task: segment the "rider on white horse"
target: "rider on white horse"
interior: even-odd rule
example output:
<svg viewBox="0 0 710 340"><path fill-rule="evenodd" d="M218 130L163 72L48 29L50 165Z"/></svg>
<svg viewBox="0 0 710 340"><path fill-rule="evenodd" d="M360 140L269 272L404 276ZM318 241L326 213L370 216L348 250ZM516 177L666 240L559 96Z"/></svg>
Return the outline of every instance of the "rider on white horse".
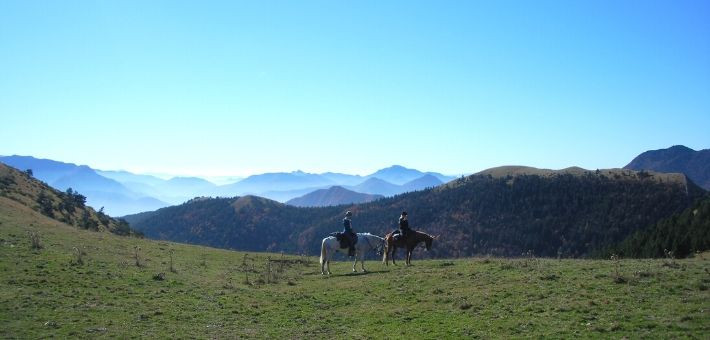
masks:
<svg viewBox="0 0 710 340"><path fill-rule="evenodd" d="M357 241L357 236L353 230L351 221L350 217L352 216L352 211L347 211L343 220L343 224L344 228L342 233L343 237L347 241L349 248L348 256L353 257L355 254L355 244Z"/></svg>

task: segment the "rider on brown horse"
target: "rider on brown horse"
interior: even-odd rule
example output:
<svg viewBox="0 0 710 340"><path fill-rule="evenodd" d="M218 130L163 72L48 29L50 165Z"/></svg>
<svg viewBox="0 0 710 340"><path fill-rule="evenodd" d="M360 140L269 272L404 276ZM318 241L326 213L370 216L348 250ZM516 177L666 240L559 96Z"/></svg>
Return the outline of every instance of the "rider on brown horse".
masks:
<svg viewBox="0 0 710 340"><path fill-rule="evenodd" d="M399 229L401 230L394 231L394 234L400 234L394 236L396 240L397 239L401 237L402 239L406 239L409 235L411 231L411 230L408 223L408 219L407 212L403 211L399 219Z"/></svg>

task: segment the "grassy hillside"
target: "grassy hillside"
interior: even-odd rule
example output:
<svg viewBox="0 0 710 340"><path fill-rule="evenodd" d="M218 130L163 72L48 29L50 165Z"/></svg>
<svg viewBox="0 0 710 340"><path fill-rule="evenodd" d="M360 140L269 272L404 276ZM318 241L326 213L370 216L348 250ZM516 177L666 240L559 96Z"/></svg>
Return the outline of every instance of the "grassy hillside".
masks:
<svg viewBox="0 0 710 340"><path fill-rule="evenodd" d="M90 232L52 220L17 202L0 196L0 338L94 337L301 338L404 338L535 337L672 338L676 337L705 338L710 330L710 253L683 260L582 260L473 258L454 260L414 260L413 267L386 267L379 261L366 262L369 274L350 274L350 263L340 262L332 265L333 276L322 278L317 259L276 254L238 252ZM39 233L42 248L33 250L28 234L29 230Z"/></svg>
<svg viewBox="0 0 710 340"><path fill-rule="evenodd" d="M96 231L106 231L121 235L136 235L135 231L131 229L125 221L112 218L101 211L97 211L86 205L86 197L70 188L64 193L35 178L29 172L22 172L10 166L0 163L0 197L15 201L20 205L29 208L55 220L81 228Z"/></svg>

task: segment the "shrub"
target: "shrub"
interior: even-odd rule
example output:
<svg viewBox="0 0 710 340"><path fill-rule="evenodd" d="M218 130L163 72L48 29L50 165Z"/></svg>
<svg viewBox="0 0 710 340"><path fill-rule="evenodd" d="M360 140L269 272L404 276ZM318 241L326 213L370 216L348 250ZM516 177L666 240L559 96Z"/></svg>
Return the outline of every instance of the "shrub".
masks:
<svg viewBox="0 0 710 340"><path fill-rule="evenodd" d="M33 249L34 249L38 250L43 248L42 244L41 243L40 236L39 232L33 231L29 231L28 233L30 240L32 250Z"/></svg>

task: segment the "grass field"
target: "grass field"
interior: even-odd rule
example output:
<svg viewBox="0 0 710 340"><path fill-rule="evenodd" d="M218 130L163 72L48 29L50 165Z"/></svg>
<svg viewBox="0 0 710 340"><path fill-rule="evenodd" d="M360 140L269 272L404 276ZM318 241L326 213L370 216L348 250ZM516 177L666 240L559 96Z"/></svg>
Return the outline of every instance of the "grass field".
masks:
<svg viewBox="0 0 710 340"><path fill-rule="evenodd" d="M367 261L368 273L350 274L351 262L331 263L332 277L321 277L318 258L260 253L246 253L124 237L79 230L48 219L15 202L0 197L0 338L86 337L273 338L485 338L537 337L554 338L706 338L710 332L710 254L706 253L687 260L587 260L522 258L518 259L478 258L450 260L415 260L412 267L385 265L378 261ZM28 231L38 232L42 249L32 249Z"/></svg>

